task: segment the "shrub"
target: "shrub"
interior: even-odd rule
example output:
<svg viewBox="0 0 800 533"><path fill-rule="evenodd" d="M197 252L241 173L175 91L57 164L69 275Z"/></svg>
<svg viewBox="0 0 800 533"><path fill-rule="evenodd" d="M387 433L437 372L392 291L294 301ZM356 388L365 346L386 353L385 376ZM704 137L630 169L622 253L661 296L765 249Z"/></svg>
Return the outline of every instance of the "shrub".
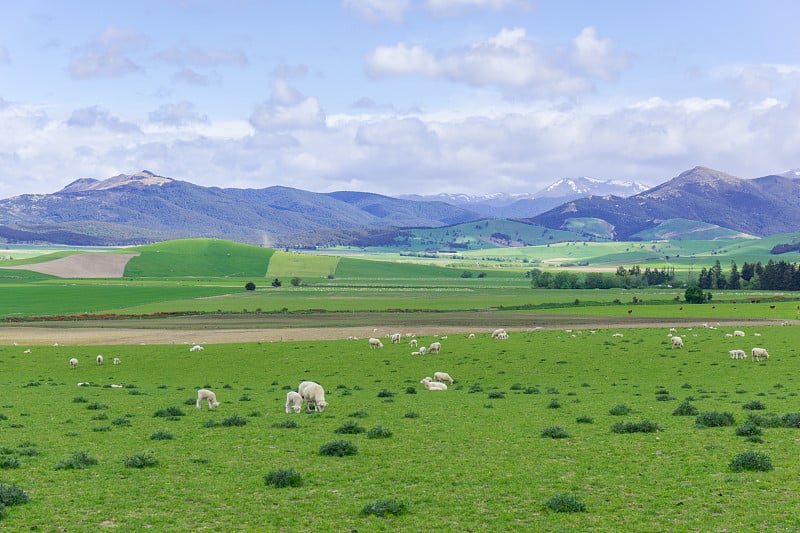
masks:
<svg viewBox="0 0 800 533"><path fill-rule="evenodd" d="M747 422L736 428L735 432L737 436L742 436L747 437L758 436L762 435L763 432L761 428L755 424L751 422Z"/></svg>
<svg viewBox="0 0 800 533"><path fill-rule="evenodd" d="M169 419L174 419L177 417L185 416L185 413L178 407L167 407L169 408L157 410L154 414L153 417L163 417ZM194 404L196 400L192 400L191 404Z"/></svg>
<svg viewBox="0 0 800 533"><path fill-rule="evenodd" d="M83 469L89 466L98 464L98 460L89 456L86 451L81 451L73 454L73 455L70 459L62 460L55 466L55 470L66 469Z"/></svg>
<svg viewBox="0 0 800 533"><path fill-rule="evenodd" d="M151 433L150 439L153 440L169 440L173 439L173 434L169 432L163 431L159 431L152 434Z"/></svg>
<svg viewBox="0 0 800 533"><path fill-rule="evenodd" d="M709 411L701 414L697 416L695 424L700 428L733 426L735 424L735 420L733 414L728 412Z"/></svg>
<svg viewBox="0 0 800 533"><path fill-rule="evenodd" d="M768 455L764 453L753 451L748 451L734 456L729 465L730 469L734 472L749 471L769 471L773 470L773 466Z"/></svg>
<svg viewBox="0 0 800 533"><path fill-rule="evenodd" d="M566 512L570 513L575 512L586 512L586 507L579 497L571 494L560 494L549 499L545 502L545 506L552 511L557 512Z"/></svg>
<svg viewBox="0 0 800 533"><path fill-rule="evenodd" d="M547 407L551 409L556 409L561 408L561 404L560 403L557 399L553 398L549 403Z"/></svg>
<svg viewBox="0 0 800 533"><path fill-rule="evenodd" d="M86 397L79 396L72 399L73 403L88 403L88 399L84 398Z"/></svg>
<svg viewBox="0 0 800 533"><path fill-rule="evenodd" d="M16 456L10 455L0 455L0 469L6 469L19 468L20 464L19 460Z"/></svg>
<svg viewBox="0 0 800 533"><path fill-rule="evenodd" d="M367 412L363 410L359 410L352 413L348 415L348 417L357 418L365 418L369 416Z"/></svg>
<svg viewBox="0 0 800 533"><path fill-rule="evenodd" d="M390 500L379 500L371 503L365 504L360 513L363 516L374 515L378 517L395 516L402 514L408 511L408 506L404 501L392 499Z"/></svg>
<svg viewBox="0 0 800 533"><path fill-rule="evenodd" d="M781 418L781 421L784 427L796 428L800 428L800 413L788 413Z"/></svg>
<svg viewBox="0 0 800 533"><path fill-rule="evenodd" d="M411 418L409 419L418 418L419 416L419 414L415 412L411 411L407 412L404 415L405 418Z"/></svg>
<svg viewBox="0 0 800 533"><path fill-rule="evenodd" d="M583 423L590 424L594 423L594 421L593 417L587 415L583 415L576 418L576 422L579 423Z"/></svg>
<svg viewBox="0 0 800 533"><path fill-rule="evenodd" d="M661 429L657 424L646 420L638 422L626 422L628 423L618 422L611 427L611 431L614 433L638 433L636 432L648 433L660 431Z"/></svg>
<svg viewBox="0 0 800 533"><path fill-rule="evenodd" d="M405 389L406 394L417 394L417 389L414 387L413 387L410 386Z"/></svg>
<svg viewBox="0 0 800 533"><path fill-rule="evenodd" d="M699 414L699 410L687 400L686 400L679 404L671 415L675 416L695 416Z"/></svg>
<svg viewBox="0 0 800 533"><path fill-rule="evenodd" d="M742 406L742 409L749 410L762 410L766 409L765 405L760 401L758 400L754 400L747 403Z"/></svg>
<svg viewBox="0 0 800 533"><path fill-rule="evenodd" d="M609 412L610 415L619 416L626 415L632 412L631 408L625 404L618 404L610 409Z"/></svg>
<svg viewBox="0 0 800 533"><path fill-rule="evenodd" d="M145 452L126 457L124 460L124 466L132 468L143 468L157 465L158 461L151 455Z"/></svg>
<svg viewBox="0 0 800 533"><path fill-rule="evenodd" d="M476 384L473 384L468 391L468 393L476 393L481 392L484 390L483 389L480 385Z"/></svg>
<svg viewBox="0 0 800 533"><path fill-rule="evenodd" d="M131 426L131 422L128 418L122 417L112 420L112 424L119 426Z"/></svg>
<svg viewBox="0 0 800 533"><path fill-rule="evenodd" d="M366 431L363 427L359 426L357 422L351 421L347 421L334 431L335 433L342 434L358 434L363 433Z"/></svg>
<svg viewBox="0 0 800 533"><path fill-rule="evenodd" d="M394 396L394 393L386 389L382 389L382 390L378 392L377 397L382 398L390 398Z"/></svg>
<svg viewBox="0 0 800 533"><path fill-rule="evenodd" d="M505 393L501 391L493 391L488 393L488 398L491 399L504 399L505 397Z"/></svg>
<svg viewBox="0 0 800 533"><path fill-rule="evenodd" d="M767 416L760 415L753 413L749 413L747 418L747 422L750 422L760 427L765 428L774 428L781 427L784 425L780 417L774 414Z"/></svg>
<svg viewBox="0 0 800 533"><path fill-rule="evenodd" d="M265 483L269 486L277 488L294 487L302 486L303 482L302 477L293 467L288 469L284 469L274 470L270 472L264 477Z"/></svg>
<svg viewBox="0 0 800 533"><path fill-rule="evenodd" d="M29 498L25 492L14 484L8 484L0 482L0 506L9 507L28 502Z"/></svg>
<svg viewBox="0 0 800 533"><path fill-rule="evenodd" d="M354 455L358 452L357 448L351 441L343 440L339 440L335 441L332 441L322 445L319 450L320 455L333 456L340 457Z"/></svg>
<svg viewBox="0 0 800 533"><path fill-rule="evenodd" d="M289 419L280 422L276 422L272 424L272 427L279 428L295 428L299 427L296 421Z"/></svg>
<svg viewBox="0 0 800 533"><path fill-rule="evenodd" d="M567 438L570 436L563 427L557 426L550 426L543 429L539 435L543 438L550 438L554 439Z"/></svg>
<svg viewBox="0 0 800 533"><path fill-rule="evenodd" d="M107 409L109 405L103 404L101 404L97 402L94 402L94 403L87 405L87 409L92 410L96 410Z"/></svg>
<svg viewBox="0 0 800 533"><path fill-rule="evenodd" d="M222 420L221 425L226 427L230 427L235 426L240 427L246 425L247 419L237 414L234 414Z"/></svg>
<svg viewBox="0 0 800 533"><path fill-rule="evenodd" d="M377 425L369 430L367 433L367 437L372 439L381 438L389 438L392 434L391 430L384 428L380 425Z"/></svg>

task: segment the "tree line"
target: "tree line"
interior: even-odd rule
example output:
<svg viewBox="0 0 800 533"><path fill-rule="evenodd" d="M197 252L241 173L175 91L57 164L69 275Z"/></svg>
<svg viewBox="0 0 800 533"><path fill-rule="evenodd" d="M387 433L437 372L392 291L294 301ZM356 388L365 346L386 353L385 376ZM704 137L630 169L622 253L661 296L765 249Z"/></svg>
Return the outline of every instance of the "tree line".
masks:
<svg viewBox="0 0 800 533"><path fill-rule="evenodd" d="M735 261L731 261L731 266L727 273L723 272L719 260L709 269L703 268L698 276L697 285L703 289L720 289L779 290L796 291L800 290L800 269L797 264L781 260L777 262L770 259L765 266L759 261L755 263L744 262L740 271Z"/></svg>

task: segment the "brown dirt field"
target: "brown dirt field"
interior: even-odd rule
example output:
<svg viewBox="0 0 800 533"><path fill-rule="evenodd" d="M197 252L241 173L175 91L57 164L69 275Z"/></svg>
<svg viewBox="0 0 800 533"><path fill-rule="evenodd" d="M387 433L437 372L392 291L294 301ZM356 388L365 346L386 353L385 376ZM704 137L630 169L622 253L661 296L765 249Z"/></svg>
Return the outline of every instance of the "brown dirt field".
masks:
<svg viewBox="0 0 800 533"><path fill-rule="evenodd" d="M119 278L123 276L125 267L130 259L140 254L91 253L80 253L46 262L27 265L16 266L12 268L19 270L28 270L64 278Z"/></svg>

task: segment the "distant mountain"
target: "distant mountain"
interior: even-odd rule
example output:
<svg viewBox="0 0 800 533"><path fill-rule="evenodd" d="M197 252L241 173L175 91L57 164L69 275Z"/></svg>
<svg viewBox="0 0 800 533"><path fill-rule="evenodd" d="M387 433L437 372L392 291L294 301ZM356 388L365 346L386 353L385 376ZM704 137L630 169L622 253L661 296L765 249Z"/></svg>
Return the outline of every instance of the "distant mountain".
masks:
<svg viewBox="0 0 800 533"><path fill-rule="evenodd" d="M794 231L800 226L800 180L775 175L752 179L744 179L703 167L696 167L660 185L639 194L626 198L615 196L592 196L568 202L530 219L531 222L552 228L569 228L573 219L598 219L613 228L611 236L618 240L628 240L638 233L650 230L670 219L685 219L700 221L746 234L761 236Z"/></svg>
<svg viewBox="0 0 800 533"><path fill-rule="evenodd" d="M591 195L605 195L612 194L625 197L637 194L647 190L647 186L637 182L617 180L603 180L587 177L561 179L535 193L520 193L516 194L498 193L486 195L451 194L424 195L405 195L398 197L418 201L438 201L465 208L477 212L486 217L497 218L530 218L569 201Z"/></svg>

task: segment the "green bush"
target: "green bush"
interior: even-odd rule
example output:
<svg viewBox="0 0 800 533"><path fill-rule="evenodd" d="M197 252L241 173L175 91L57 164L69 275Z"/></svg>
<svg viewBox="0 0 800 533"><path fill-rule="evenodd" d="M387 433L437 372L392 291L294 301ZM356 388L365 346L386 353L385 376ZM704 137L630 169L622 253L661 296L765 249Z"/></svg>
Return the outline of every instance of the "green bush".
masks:
<svg viewBox="0 0 800 533"><path fill-rule="evenodd" d="M587 415L583 415L576 418L576 422L579 423L591 424L595 422L594 421L593 417Z"/></svg>
<svg viewBox="0 0 800 533"><path fill-rule="evenodd" d="M10 455L0 455L0 469L8 469L19 468L20 464L19 460L16 456Z"/></svg>
<svg viewBox="0 0 800 533"><path fill-rule="evenodd" d="M62 460L55 466L55 470L68 469L82 469L98 464L98 460L89 456L87 452L81 451L73 454L73 455L70 459Z"/></svg>
<svg viewBox="0 0 800 533"><path fill-rule="evenodd" d="M382 390L378 392L377 397L382 398L390 398L394 396L394 393L386 389L382 389Z"/></svg>
<svg viewBox="0 0 800 533"><path fill-rule="evenodd" d="M0 482L0 506L9 507L28 502L29 498L25 492L14 484L8 484Z"/></svg>
<svg viewBox="0 0 800 533"><path fill-rule="evenodd" d="M345 440L339 440L335 441L332 441L322 445L319 450L320 455L341 457L353 455L357 454L358 450L356 446L352 442Z"/></svg>
<svg viewBox="0 0 800 533"><path fill-rule="evenodd" d="M415 412L411 411L404 413L404 417L409 419L418 418L419 416L419 414Z"/></svg>
<svg viewBox="0 0 800 533"><path fill-rule="evenodd" d="M150 435L150 439L153 440L169 440L173 439L173 434L169 432L163 431L159 431Z"/></svg>
<svg viewBox="0 0 800 533"><path fill-rule="evenodd" d="M730 469L734 472L749 471L769 471L773 470L773 466L769 457L767 454L755 451L748 451L734 456L729 465Z"/></svg>
<svg viewBox="0 0 800 533"><path fill-rule="evenodd" d="M747 410L765 410L766 406L760 401L758 400L754 400L742 405L742 409Z"/></svg>
<svg viewBox="0 0 800 533"><path fill-rule="evenodd" d="M621 422L612 425L611 430L614 433L648 433L660 431L661 429L657 424L646 420L638 422L629 422L625 423Z"/></svg>
<svg viewBox="0 0 800 533"><path fill-rule="evenodd" d="M389 429L383 428L381 425L377 425L369 430L367 433L367 438L375 439L380 438L386 438L391 437L392 433Z"/></svg>
<svg viewBox="0 0 800 533"><path fill-rule="evenodd" d="M369 416L367 412L363 410L359 410L349 414L348 417L357 418L365 418Z"/></svg>
<svg viewBox="0 0 800 533"><path fill-rule="evenodd" d="M492 391L487 394L489 399L504 399L505 397L505 393L501 391Z"/></svg>
<svg viewBox="0 0 800 533"><path fill-rule="evenodd" d="M549 403L546 408L555 409L561 408L561 405L557 398L553 398Z"/></svg>
<svg viewBox="0 0 800 533"><path fill-rule="evenodd" d="M753 413L749 413L747 418L747 422L750 422L760 427L765 428L775 428L784 426L782 419L778 415L772 414L768 416L761 415Z"/></svg>
<svg viewBox="0 0 800 533"><path fill-rule="evenodd" d="M570 436L565 429L559 426L550 426L543 429L539 435L543 438L549 438L556 439L567 438Z"/></svg>
<svg viewBox="0 0 800 533"><path fill-rule="evenodd" d="M618 404L610 409L609 412L610 415L621 416L629 414L633 411L631 408L625 404Z"/></svg>
<svg viewBox="0 0 800 533"><path fill-rule="evenodd" d="M357 422L351 421L347 421L334 431L335 433L342 434L358 434L363 433L366 431L363 427L359 426Z"/></svg>
<svg viewBox="0 0 800 533"><path fill-rule="evenodd" d="M586 511L586 506L577 495L565 494L560 494L549 499L545 502L545 506L552 511L560 513L564 512L569 513Z"/></svg>
<svg viewBox="0 0 800 533"><path fill-rule="evenodd" d="M726 412L709 411L698 415L695 422L696 426L700 428L721 427L731 426L735 425L735 420L732 413Z"/></svg>
<svg viewBox="0 0 800 533"><path fill-rule="evenodd" d="M272 427L279 428L295 428L299 427L296 421L289 419L280 422L276 422L272 424Z"/></svg>
<svg viewBox="0 0 800 533"><path fill-rule="evenodd" d="M390 500L380 500L364 505L360 514L364 516L374 515L378 517L395 516L400 515L408 511L408 506L404 501L392 499Z"/></svg>
<svg viewBox="0 0 800 533"><path fill-rule="evenodd" d="M800 413L788 413L781 418L782 426L790 428L800 428Z"/></svg>
<svg viewBox="0 0 800 533"><path fill-rule="evenodd" d="M247 419L237 414L234 414L226 418L221 421L221 425L226 427L230 427L234 426L239 427L246 425Z"/></svg>
<svg viewBox="0 0 800 533"><path fill-rule="evenodd" d="M294 487L298 487L303 485L303 480L301 475L293 468L282 469L271 471L264 477L265 483L269 486L277 488Z"/></svg>
<svg viewBox="0 0 800 533"><path fill-rule="evenodd" d="M737 436L742 436L747 437L758 436L762 435L763 431L760 427L755 424L751 422L747 422L736 428L735 432Z"/></svg>
<svg viewBox="0 0 800 533"><path fill-rule="evenodd" d="M145 452L143 453L135 454L135 455L126 457L123 462L126 467L135 468L142 468L154 466L158 464L158 461L151 455Z"/></svg>
<svg viewBox="0 0 800 533"><path fill-rule="evenodd" d="M695 416L699 414L699 410L687 400L686 400L679 404L671 415L675 416Z"/></svg>
<svg viewBox="0 0 800 533"><path fill-rule="evenodd" d="M161 409L156 411L153 416L156 417L161 417L169 419L175 419L175 417L181 417L186 415L179 407L172 406L165 409ZM193 404L196 402L192 401L191 403Z"/></svg>

